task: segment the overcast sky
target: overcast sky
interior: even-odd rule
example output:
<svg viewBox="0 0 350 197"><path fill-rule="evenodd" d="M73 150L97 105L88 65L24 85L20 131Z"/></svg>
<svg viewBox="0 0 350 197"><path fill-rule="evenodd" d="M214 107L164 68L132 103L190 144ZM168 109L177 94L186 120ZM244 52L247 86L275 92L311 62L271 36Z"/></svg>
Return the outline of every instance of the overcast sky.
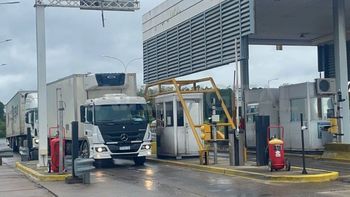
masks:
<svg viewBox="0 0 350 197"><path fill-rule="evenodd" d="M123 67L118 62L101 57L107 55L118 57L126 62L134 58L142 57L142 15L165 0L142 0L141 5L141 10L133 13L119 12L105 12L106 22L106 27L102 28L100 11L82 11L78 9L62 8L46 8L47 74L47 78L49 82L74 73L101 72L123 72ZM0 41L13 38L13 42L0 43L0 64L8 64L0 68L0 101L5 103L19 90L36 90L36 56L35 17L34 0L22 0L20 4L12 5L0 5ZM284 47L284 51L276 51L274 46L250 46L250 83L252 87L266 87L269 79L279 78L279 80L271 82L270 86L275 87L285 83L295 83L314 80L317 76L317 52L315 47ZM186 77L195 78L207 76L212 76L221 87L226 87L232 84L233 78L233 64L221 67ZM137 72L138 84L142 86L142 61L136 61L128 67L128 72ZM0 0L1 3L7 0Z"/></svg>

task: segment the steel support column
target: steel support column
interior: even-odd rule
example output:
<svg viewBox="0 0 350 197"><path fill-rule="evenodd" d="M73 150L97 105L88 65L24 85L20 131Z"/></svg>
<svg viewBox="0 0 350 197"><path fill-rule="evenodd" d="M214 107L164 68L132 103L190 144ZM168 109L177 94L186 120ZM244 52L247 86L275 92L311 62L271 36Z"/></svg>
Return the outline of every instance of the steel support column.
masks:
<svg viewBox="0 0 350 197"><path fill-rule="evenodd" d="M240 66L240 70L241 82L240 80L242 90L250 89L249 88L249 40L248 36L245 36L241 38L241 51Z"/></svg>
<svg viewBox="0 0 350 197"><path fill-rule="evenodd" d="M39 161L38 166L47 166L48 155L48 148L47 135L48 131L47 126L47 101L46 78L46 54L45 31L45 6L36 5L36 29L37 51L37 76L38 102L39 134L39 150L38 157Z"/></svg>
<svg viewBox="0 0 350 197"><path fill-rule="evenodd" d="M350 123L349 125L350 119L349 101L348 90L348 78L347 61L346 38L346 34L345 11L345 0L333 0L333 8L334 30L334 47L335 59L336 81L336 86L338 90L340 90L345 101L341 103L342 108L341 111L341 116L343 117L341 121L341 128L340 132L344 134L343 139L343 143L350 143Z"/></svg>
<svg viewBox="0 0 350 197"><path fill-rule="evenodd" d="M245 91L249 89L249 40L248 36L245 36L241 38L241 49L240 68L240 80L242 94L241 92L242 101L241 112L241 117L245 118Z"/></svg>

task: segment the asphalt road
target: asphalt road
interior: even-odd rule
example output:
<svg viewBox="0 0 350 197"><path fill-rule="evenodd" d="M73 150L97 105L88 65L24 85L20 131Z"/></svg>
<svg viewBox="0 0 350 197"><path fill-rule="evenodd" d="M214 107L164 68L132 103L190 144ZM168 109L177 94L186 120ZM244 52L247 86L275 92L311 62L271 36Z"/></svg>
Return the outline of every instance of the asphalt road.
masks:
<svg viewBox="0 0 350 197"><path fill-rule="evenodd" d="M348 183L337 181L336 182L300 184L292 184L282 183L284 184L271 183L238 177L233 177L197 171L189 169L153 163L148 163L144 166L140 167L133 166L132 162L126 161L120 161L115 167L107 169L98 169L92 175L92 184L88 186L78 185L67 185L63 183L40 183L45 187L59 196L149 196L217 196L223 197L226 196L260 196L317 196L347 196L350 192L350 186Z"/></svg>
<svg viewBox="0 0 350 197"><path fill-rule="evenodd" d="M9 184L2 187L21 189L15 180L23 180L26 187L33 190L23 191L19 191L21 195L16 195L19 196L49 196L53 194L57 196L73 196L78 197L99 196L104 197L113 196L124 197L128 196L132 197L141 196L145 197L170 196L188 196L192 197L203 196L218 196L222 197L229 196L245 197L294 196L349 196L350 190L350 182L345 177L339 181L320 183L295 184L283 183L271 183L239 177L233 177L209 173L178 167L162 164L152 163L148 163L144 166L138 167L133 165L133 162L124 160L116 160L116 164L113 168L103 169L96 169L92 174L91 179L92 183L89 185L75 184L77 185L68 185L62 182L44 182L34 183L19 173L14 173L10 176L17 178L10 182L6 182L6 178L0 179L0 183L4 183ZM328 166L331 168L340 166L331 162L321 161L310 161L310 164ZM14 162L18 157L10 159L4 159L8 166L13 169ZM298 165L298 157L292 162ZM0 195L5 194L8 196L16 196L1 192ZM347 170L342 176L347 176L348 172ZM0 173L5 173L5 170L0 169Z"/></svg>

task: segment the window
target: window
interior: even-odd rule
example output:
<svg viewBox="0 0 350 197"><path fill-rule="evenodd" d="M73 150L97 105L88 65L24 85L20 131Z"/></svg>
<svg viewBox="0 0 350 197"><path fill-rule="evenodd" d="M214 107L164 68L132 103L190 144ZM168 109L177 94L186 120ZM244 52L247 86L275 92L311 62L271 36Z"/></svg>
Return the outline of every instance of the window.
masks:
<svg viewBox="0 0 350 197"><path fill-rule="evenodd" d="M148 122L148 116L147 105L145 104L119 104L117 105L105 105L95 106L95 122L100 123L109 122L117 123L130 121L134 124ZM88 110L88 115L89 113L89 108Z"/></svg>
<svg viewBox="0 0 350 197"><path fill-rule="evenodd" d="M184 114L182 104L179 102L177 102L177 126L184 126Z"/></svg>
<svg viewBox="0 0 350 197"><path fill-rule="evenodd" d="M93 107L92 106L88 106L87 109L87 116L86 120L88 123L92 123L93 121Z"/></svg>
<svg viewBox="0 0 350 197"><path fill-rule="evenodd" d="M300 121L300 114L302 113L304 117L304 119L306 119L306 115L305 111L306 111L305 99L291 99L290 101L291 117L291 122Z"/></svg>
<svg viewBox="0 0 350 197"><path fill-rule="evenodd" d="M164 127L164 110L163 103L157 103L156 106L156 117L157 123L156 121L157 127Z"/></svg>
<svg viewBox="0 0 350 197"><path fill-rule="evenodd" d="M247 104L247 110L246 108L247 114L247 122L249 123L253 123L255 121L255 117L258 115L259 109L258 111L259 107L259 104L257 103L250 103L252 104Z"/></svg>
<svg viewBox="0 0 350 197"><path fill-rule="evenodd" d="M167 102L165 103L166 105L166 127L170 127L174 126L173 123L173 102Z"/></svg>

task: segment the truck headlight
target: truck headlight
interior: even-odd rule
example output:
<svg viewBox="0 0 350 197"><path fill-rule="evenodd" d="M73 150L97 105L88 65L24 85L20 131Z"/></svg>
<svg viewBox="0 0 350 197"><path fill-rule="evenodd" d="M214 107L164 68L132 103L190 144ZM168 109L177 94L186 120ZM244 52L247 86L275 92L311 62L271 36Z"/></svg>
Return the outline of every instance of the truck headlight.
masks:
<svg viewBox="0 0 350 197"><path fill-rule="evenodd" d="M39 144L39 139L34 139L35 144Z"/></svg>
<svg viewBox="0 0 350 197"><path fill-rule="evenodd" d="M151 149L151 145L144 145L143 144L142 149L146 149L147 150Z"/></svg>
<svg viewBox="0 0 350 197"><path fill-rule="evenodd" d="M107 152L107 148L105 147L99 147L95 148L96 152L100 153L103 152Z"/></svg>

